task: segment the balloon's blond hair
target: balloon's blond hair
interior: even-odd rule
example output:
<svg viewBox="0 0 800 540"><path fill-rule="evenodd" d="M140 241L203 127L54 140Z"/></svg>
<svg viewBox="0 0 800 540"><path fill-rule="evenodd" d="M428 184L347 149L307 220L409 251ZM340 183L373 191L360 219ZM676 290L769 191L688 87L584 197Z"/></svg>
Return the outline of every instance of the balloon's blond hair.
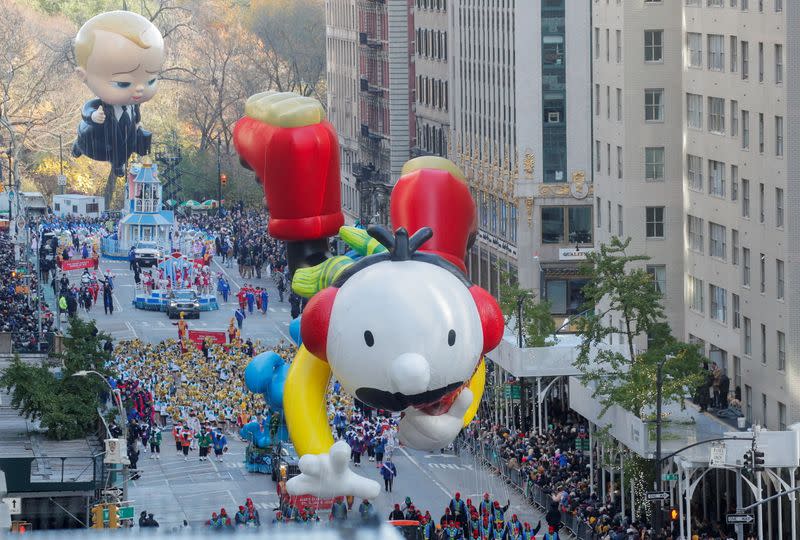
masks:
<svg viewBox="0 0 800 540"><path fill-rule="evenodd" d="M146 49L153 47L163 48L163 39L158 29L150 20L136 13L118 10L102 13L86 21L80 29L75 39L74 48L77 65L82 68L86 68L88 60L93 50L97 31L105 31L119 35L129 40L141 48Z"/></svg>

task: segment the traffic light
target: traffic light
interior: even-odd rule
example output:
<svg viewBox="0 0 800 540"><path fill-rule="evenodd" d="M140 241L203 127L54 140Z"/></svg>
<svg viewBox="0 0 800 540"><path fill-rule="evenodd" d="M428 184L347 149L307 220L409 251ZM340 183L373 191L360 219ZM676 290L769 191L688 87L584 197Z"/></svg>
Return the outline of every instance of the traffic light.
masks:
<svg viewBox="0 0 800 540"><path fill-rule="evenodd" d="M220 176L220 182L222 186L225 186L227 184L227 180L228 180L227 176L225 173L221 173Z"/></svg>
<svg viewBox="0 0 800 540"><path fill-rule="evenodd" d="M104 521L103 517L104 505L100 504L94 505L91 510L92 520L92 528L100 529L104 528Z"/></svg>
<svg viewBox="0 0 800 540"><path fill-rule="evenodd" d="M764 471L765 467L764 452L757 449L752 450L753 460L753 471Z"/></svg>
<svg viewBox="0 0 800 540"><path fill-rule="evenodd" d="M754 468L753 463L753 454L752 456L753 450L745 452L743 459L743 470L746 472L752 472Z"/></svg>
<svg viewBox="0 0 800 540"><path fill-rule="evenodd" d="M116 504L109 504L108 506L109 524L109 528L119 528L120 524L119 523L118 509Z"/></svg>
<svg viewBox="0 0 800 540"><path fill-rule="evenodd" d="M670 509L669 515L670 521L674 522L678 521L679 517L679 511L678 509L674 507Z"/></svg>

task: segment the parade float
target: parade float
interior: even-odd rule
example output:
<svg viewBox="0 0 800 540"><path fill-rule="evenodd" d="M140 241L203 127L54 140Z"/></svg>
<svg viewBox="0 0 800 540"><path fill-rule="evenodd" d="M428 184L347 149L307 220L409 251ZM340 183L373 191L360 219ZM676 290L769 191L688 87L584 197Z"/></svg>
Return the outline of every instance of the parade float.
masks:
<svg viewBox="0 0 800 540"><path fill-rule="evenodd" d="M488 292L468 281L463 260L477 232L475 205L462 172L448 159L433 157L418 158L407 162L390 198L392 230L371 226L368 231L342 227L338 138L319 101L289 93L263 93L251 97L234 129L234 143L242 164L253 170L263 186L270 213L269 235L285 242L293 292L310 298L299 325L302 343L286 374L282 403L289 435L299 455L299 474L285 482L288 495L322 497L353 496L373 499L381 490L376 481L358 475L348 468L350 449L344 440L335 443L326 410L329 384L334 377L345 391L368 405L386 411L403 413L398 428L399 441L412 448L432 450L447 446L475 416L486 382L483 355L495 348L503 335L503 318L498 304ZM345 256L334 257L328 252L329 239L338 234L361 256L357 261Z"/></svg>

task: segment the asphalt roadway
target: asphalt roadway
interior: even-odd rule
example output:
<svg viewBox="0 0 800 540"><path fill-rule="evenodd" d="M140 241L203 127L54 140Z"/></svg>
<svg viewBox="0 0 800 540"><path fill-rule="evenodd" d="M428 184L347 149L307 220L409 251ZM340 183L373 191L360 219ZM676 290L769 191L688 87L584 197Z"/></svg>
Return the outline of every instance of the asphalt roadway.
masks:
<svg viewBox="0 0 800 540"><path fill-rule="evenodd" d="M228 435L230 449L223 462L199 461L196 451L191 453L188 461L176 455L172 434L168 430L164 435L160 460L150 459L150 454L142 451L139 458L140 479L130 483L129 494L138 515L143 509L152 512L163 528L178 526L185 520L195 527L202 524L223 506L232 517L249 496L257 505L263 526L271 523L278 500L274 484L268 475L247 472L244 466L245 444L234 434ZM418 509L430 511L437 523L455 492L460 492L464 499L471 498L476 506L483 493L488 491L503 504L510 500L507 519L514 513L533 525L544 516L525 502L522 496L493 474L482 468L477 460L469 454L456 455L423 452L401 448L393 455L398 471L392 494L384 492L373 502L380 517L386 518L395 503L401 503L409 495ZM105 315L100 304L81 316L95 319L99 328L117 340L135 338L155 342L177 336L177 328L165 313L136 310L131 304L135 290L132 272L125 261L104 261L100 265L101 272L109 267L115 276L114 315ZM232 291L227 304L221 304L218 311L202 312L199 320L189 320L189 328L225 331L237 305L235 294L244 282L267 287L270 298L268 313L249 316L244 323L242 337L260 341L268 347L282 339L288 340L289 302L278 303L278 294L271 279L242 279L235 268L225 268L216 261L211 264L214 275L221 271L228 276ZM358 473L380 481L378 469L364 457ZM358 519L357 501L348 519ZM72 280L79 280L80 271L69 273Z"/></svg>

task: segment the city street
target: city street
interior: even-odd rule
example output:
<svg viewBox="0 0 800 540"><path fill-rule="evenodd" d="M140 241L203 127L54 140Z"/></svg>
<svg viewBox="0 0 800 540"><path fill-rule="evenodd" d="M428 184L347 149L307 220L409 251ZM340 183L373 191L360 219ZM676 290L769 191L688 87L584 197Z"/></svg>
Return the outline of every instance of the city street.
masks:
<svg viewBox="0 0 800 540"><path fill-rule="evenodd" d="M270 523L278 502L275 485L268 475L247 472L244 464L245 444L234 434L228 434L230 449L222 462L199 462L196 450L186 462L174 452L174 442L168 428L164 433L161 460L150 460L150 453L140 452L139 464L141 479L131 482L129 496L138 513L143 510L154 513L162 527L178 526L185 519L195 526L205 523L212 513L224 507L232 517L247 497L254 499L264 525ZM409 450L402 448L393 457L399 473L391 495L383 492L374 503L380 517L388 517L394 503L401 503L409 495L417 507L431 512L437 523L449 501L457 491L477 505L484 492L488 491L503 504L510 499L507 517L514 513L535 525L543 516L524 501L521 495L485 469L469 454L456 455ZM135 290L132 273L126 261L111 261L102 259L100 271L110 268L115 277L115 310L113 315L104 315L101 306L95 305L90 312L80 311L81 317L95 318L99 328L113 336L115 340L138 338L152 343L177 336L177 328L165 313L137 310L131 305ZM244 321L243 337L259 340L268 348L282 339L287 340L290 317L288 300L280 304L273 281L262 275L262 279L248 279L247 283L268 288L270 296L268 315L255 313ZM188 320L189 328L225 331L237 305L235 293L244 282L236 270L213 262L212 273L224 272L233 287L228 304L221 304L218 311L202 312L199 320ZM358 472L382 483L376 467L365 458ZM79 279L81 272L70 272L69 276L73 282ZM350 518L357 518L357 511Z"/></svg>
<svg viewBox="0 0 800 540"><path fill-rule="evenodd" d="M102 259L99 269L104 272L108 267L115 276L114 283L115 310L113 315L103 314L102 302L92 307L88 317L96 320L99 329L108 333L117 340L138 338L150 342L156 342L169 338L177 338L176 320L170 320L164 312L147 311L135 309L132 304L135 293L133 274L127 262ZM269 306L267 315L256 312L244 321L242 334L244 339L261 340L267 347L282 338L288 340L288 327L290 319L290 309L287 297L281 304L273 281L262 274L262 279L248 279L247 283L258 286L266 286L269 292ZM227 268L214 261L210 267L215 277L218 272L223 272L231 285L231 292L228 303L222 303L222 298L218 296L221 309L214 311L202 312L199 319L187 319L189 329L216 331L226 331L234 312L238 305L235 294L245 282L239 275L236 268ZM80 280L81 271L72 271L67 274L73 284ZM84 310L79 310L81 316L85 318L87 314ZM216 284L216 278L212 281Z"/></svg>
<svg viewBox="0 0 800 540"><path fill-rule="evenodd" d="M185 518L194 526L200 525L223 506L231 517L249 496L259 510L262 524L269 524L279 503L274 484L268 475L247 472L243 464L246 444L239 441L235 435L228 436L230 450L225 454L223 463L214 461L200 462L196 451L191 452L188 463L176 454L172 434L165 431L160 460L152 460L149 453L140 452L139 465L141 479L130 483L129 496L136 508L136 514L143 510L153 511L162 528L180 525ZM423 511L429 510L437 523L452 496L458 491L464 499L471 498L476 507L483 493L487 491L504 505L508 499L511 503L506 518L515 512L522 521L528 521L535 525L543 516L523 501L520 494L509 487L497 477L482 469L470 454L454 455L401 449L394 456L398 474L391 493L382 492L374 503L380 518L387 518L394 503L403 503L406 496L410 496L415 506ZM381 481L377 468L364 457L361 468L352 469L363 475ZM360 500L356 500L348 519L358 519L357 508ZM323 520L328 517L321 514Z"/></svg>

